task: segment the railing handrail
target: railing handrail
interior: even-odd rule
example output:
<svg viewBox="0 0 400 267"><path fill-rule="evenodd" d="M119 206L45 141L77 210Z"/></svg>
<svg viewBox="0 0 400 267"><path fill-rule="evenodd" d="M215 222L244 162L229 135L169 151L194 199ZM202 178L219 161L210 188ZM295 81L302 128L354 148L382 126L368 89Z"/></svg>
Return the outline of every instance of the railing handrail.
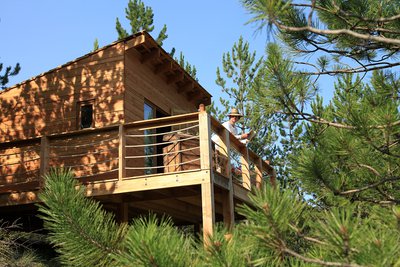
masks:
<svg viewBox="0 0 400 267"><path fill-rule="evenodd" d="M261 163L262 170L267 172L271 177L270 181L274 186L275 182L275 172L273 168L267 162L263 160L254 152L250 149L244 144L239 141L232 133L228 131L229 133L229 138L230 146L236 150L243 156L245 150L246 151L247 150L249 160L254 164L257 165L260 161ZM217 119L211 116L210 115L212 129L217 135L221 137L220 134L221 133L226 129Z"/></svg>
<svg viewBox="0 0 400 267"><path fill-rule="evenodd" d="M206 133L203 129L199 129L200 137L203 136L201 140L207 140L209 145L203 143L203 146L200 146L200 160L203 167L208 168L213 168L203 160L206 158L210 160L211 150L211 132L214 132L221 137L225 135L227 130L221 123L204 111L198 112L152 119L119 124L110 125L99 128L92 128L54 134L31 138L17 140L0 143L0 148L6 149L22 145L27 146L41 144L40 152L41 166L40 165L41 175L47 168L50 155L48 150L50 147L50 141L85 135L112 132L117 131L117 136L112 138L121 138L119 136L125 136L118 142L124 141L123 149L119 148L121 151L125 149L127 145L124 139L129 135L125 130L134 129L142 131L152 129L185 124L196 123L200 127L204 127L208 129ZM274 176L274 169L266 162L262 160L256 153L252 151L245 145L240 142L230 131L226 136L229 148L237 150L244 159L246 166L251 162L256 166L258 173L266 171L270 176ZM125 153L122 153L122 162L120 157L121 164L119 168L126 170L125 162L126 157ZM246 176L250 176L250 171L248 167ZM126 177L122 172L119 179ZM115 157L113 160L119 159Z"/></svg>
<svg viewBox="0 0 400 267"><path fill-rule="evenodd" d="M112 130L117 130L121 124L120 122L115 124L105 126L98 128L88 128L65 132L39 136L22 139L8 141L0 143L0 148L12 147L18 144L23 144L40 143L41 138L45 136L50 139L64 138L70 136L85 135L89 133L97 133L104 132ZM127 128L140 128L142 131L144 128L149 129L154 126L161 127L166 126L170 126L169 122L180 123L189 123L188 119L192 119L194 121L198 121L198 116L199 112L190 113L179 115L175 115L166 117L144 120L132 122L124 123L122 125Z"/></svg>

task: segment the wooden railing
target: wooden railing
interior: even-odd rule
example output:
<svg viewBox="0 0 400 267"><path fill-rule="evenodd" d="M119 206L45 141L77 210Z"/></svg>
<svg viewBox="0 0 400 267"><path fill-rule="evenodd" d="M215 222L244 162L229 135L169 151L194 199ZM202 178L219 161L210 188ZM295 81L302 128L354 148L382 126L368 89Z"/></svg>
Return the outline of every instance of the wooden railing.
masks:
<svg viewBox="0 0 400 267"><path fill-rule="evenodd" d="M61 167L70 168L78 179L85 183L96 181L133 179L144 176L161 175L165 173L172 173L185 171L210 169L223 176L230 178L239 176L239 181L245 188L249 189L253 186L261 186L264 177L268 175L273 184L275 180L273 169L253 152L240 142L217 121L204 111L187 114L134 122L94 129L87 129L66 133L52 135L0 144L0 192L7 192L38 189L41 185L41 176L51 167ZM236 166L232 159L236 157L240 158L239 172L238 176L234 167L232 172L231 166ZM223 141L217 146L211 141L212 135L217 136ZM220 157L225 157L225 162L221 169ZM232 156L232 151L236 151L237 156Z"/></svg>

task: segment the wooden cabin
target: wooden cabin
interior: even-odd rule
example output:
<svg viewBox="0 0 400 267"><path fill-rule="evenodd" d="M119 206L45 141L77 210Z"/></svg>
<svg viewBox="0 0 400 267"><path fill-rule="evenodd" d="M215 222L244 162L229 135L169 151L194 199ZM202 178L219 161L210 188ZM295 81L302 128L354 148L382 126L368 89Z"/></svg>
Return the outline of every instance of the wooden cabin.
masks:
<svg viewBox="0 0 400 267"><path fill-rule="evenodd" d="M272 168L240 142L204 110L204 105L211 104L211 95L145 32L141 32L111 44L0 92L1 109L0 118L0 220L18 216L27 227L35 228L38 194L43 184L43 174L52 167L62 167L71 169L77 179L86 186L86 195L100 201L106 209L115 213L118 220L124 222L150 211L156 214L168 214L177 225L193 225L205 233L211 233L216 221L222 221L229 227L239 215L235 211L235 204L249 202L248 195L252 186L261 186L266 175L274 179ZM222 141L217 150L211 139L211 135L218 135ZM242 168L239 175L232 174L232 166Z"/></svg>

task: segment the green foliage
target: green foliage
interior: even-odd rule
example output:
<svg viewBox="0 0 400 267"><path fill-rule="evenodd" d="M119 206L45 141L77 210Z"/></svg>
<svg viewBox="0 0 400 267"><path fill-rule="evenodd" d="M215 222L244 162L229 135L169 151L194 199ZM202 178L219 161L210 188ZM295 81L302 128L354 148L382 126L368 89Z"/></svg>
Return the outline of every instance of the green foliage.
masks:
<svg viewBox="0 0 400 267"><path fill-rule="evenodd" d="M19 225L15 222L10 224L8 223L4 223L0 221L0 266L20 267L28 266L37 267L46 266L34 251L29 246L28 242L24 241L25 234L20 231Z"/></svg>
<svg viewBox="0 0 400 267"><path fill-rule="evenodd" d="M134 34L143 30L150 33L154 30L153 19L154 15L153 11L151 7L147 6L140 0L129 0L127 9L125 8L126 19L130 22L130 34L122 26L118 18L116 20L116 29L118 33L119 39L123 39L132 34ZM156 39L158 43L162 46L163 42L169 36L166 34L167 28L165 24L162 29L159 33Z"/></svg>
<svg viewBox="0 0 400 267"><path fill-rule="evenodd" d="M398 266L400 257L400 213L398 207L392 210L373 207L367 209L362 205L353 204L322 211L318 208L309 205L296 194L288 190L282 190L272 187L264 187L250 195L252 206L242 205L239 211L246 219L229 231L221 226L217 226L213 236L208 238L206 247L192 237L184 234L175 228L170 220L165 218L157 219L154 215L133 220L130 225L117 225L109 214L101 210L100 206L93 200L85 199L83 190L77 184L69 172L61 171L52 171L46 178L46 186L41 196L44 203L40 205L46 229L50 231L50 238L58 250L63 264L71 266L292 266ZM91 219L85 214L91 214Z"/></svg>
<svg viewBox="0 0 400 267"><path fill-rule="evenodd" d="M116 28L118 35L119 40L123 39L127 37L131 34L134 34L141 31L146 31L150 33L155 29L153 24L154 20L154 15L153 11L151 7L147 6L140 0L129 0L127 9L125 8L126 19L129 21L131 29L130 28L130 33L124 28L118 18L116 18ZM181 66L187 72L195 79L197 79L196 76L197 71L195 67L185 60L182 52L180 52L180 57L175 59ZM163 27L158 34L156 38L156 42L162 47L164 41L168 38L167 27L164 23ZM175 48L172 48L170 55L173 57L175 53Z"/></svg>
<svg viewBox="0 0 400 267"><path fill-rule="evenodd" d="M295 180L297 187L311 205L303 212L307 217L296 219L296 223L304 221L303 230L294 224L301 233L310 237L297 250L289 246L290 242L283 242L287 249L285 254L309 264L335 266L339 262L345 266L367 265L372 266L398 266L400 262L397 250L399 234L397 206L400 201L399 144L400 119L399 114L399 78L390 67L397 66L399 35L394 29L398 27L400 7L397 1L373 1L365 0L345 1L327 0L305 1L263 0L243 0L244 7L253 14L252 23L258 23L259 29L266 29L278 36L281 43L268 45L267 50L268 55L263 82L264 86L252 96L253 101L265 112L281 115L283 128L280 132L283 150L289 152L284 170L290 180ZM333 98L325 105L322 96L317 94L317 82L321 74L337 75ZM283 54L281 47L291 52L296 59ZM297 68L294 64L303 64L304 69ZM371 75L367 77L367 72L372 70ZM293 233L298 239L300 233Z"/></svg>
<svg viewBox="0 0 400 267"><path fill-rule="evenodd" d="M51 233L49 237L50 240L60 254L60 262L68 266L110 266L114 264L115 255L118 254L127 232L127 225L119 225L114 221L114 217L110 214L102 210L98 202L85 198L84 193L84 188L78 185L77 180L73 179L71 172L62 169L58 170L53 169L45 176L46 182L44 190L40 198L46 205L39 205L40 217L45 220L45 226Z"/></svg>
<svg viewBox="0 0 400 267"><path fill-rule="evenodd" d="M327 0L305 1L275 0L242 0L242 5L254 16L248 23L257 23L260 31L265 28L271 33L275 33L286 47L297 56L309 56L300 64L312 65L316 71L306 71L311 74L330 74L354 72L362 72L369 70L388 68L399 64L390 60L395 60L398 53L399 35L398 29L400 23L397 17L400 12L400 7L397 1L389 0L378 1L370 0ZM310 56L317 54L318 58L322 52L325 59L322 65L310 63ZM334 60L336 64L330 65Z"/></svg>
<svg viewBox="0 0 400 267"><path fill-rule="evenodd" d="M96 38L93 45L93 51L95 51L100 48L99 47L98 39Z"/></svg>
<svg viewBox="0 0 400 267"><path fill-rule="evenodd" d="M18 74L21 68L19 63L17 63L13 69L11 66L6 67L4 71L4 74L0 74L0 88L2 89L6 88L5 85L9 82L9 78L10 76L14 76ZM3 69L3 63L0 63L0 73Z"/></svg>
<svg viewBox="0 0 400 267"><path fill-rule="evenodd" d="M126 241L123 245L124 249L122 253L116 256L116 261L122 266L189 266L196 262L193 257L193 240L182 233L172 226L172 222L168 219L164 219L158 220L154 215L150 215L149 218L141 218L133 221L126 236Z"/></svg>
<svg viewBox="0 0 400 267"><path fill-rule="evenodd" d="M275 132L272 126L273 118L267 113L263 113L255 103L251 100L250 96L260 85L260 80L263 74L263 58L256 59L256 52L250 52L250 44L244 40L242 36L233 46L230 52L224 53L222 59L222 74L220 68L217 68L217 76L216 83L228 97L226 98L221 97L219 100L223 108L222 112L214 105L208 110L221 121L226 121L226 115L232 107L236 107L244 116L237 124L240 132L247 132L251 129L258 133L248 146L262 157L271 158L276 148L272 146L275 136Z"/></svg>

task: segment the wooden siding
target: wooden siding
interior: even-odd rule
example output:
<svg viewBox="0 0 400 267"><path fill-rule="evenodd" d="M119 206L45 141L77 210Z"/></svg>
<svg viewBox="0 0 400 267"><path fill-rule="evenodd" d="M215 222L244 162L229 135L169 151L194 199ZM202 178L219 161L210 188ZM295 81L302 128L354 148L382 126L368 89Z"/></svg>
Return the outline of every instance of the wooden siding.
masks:
<svg viewBox="0 0 400 267"><path fill-rule="evenodd" d="M143 119L143 112L145 100L149 101L166 113L170 115L172 114L174 110L179 110L179 113L188 113L197 111L196 105L188 99L185 94L179 94L175 84L173 83L168 84L163 75L155 73L154 67L150 62L142 63L140 62L141 55L134 49L130 49L126 51L125 64L125 86L126 90L125 95L125 118L126 122L134 121Z"/></svg>
<svg viewBox="0 0 400 267"><path fill-rule="evenodd" d="M95 128L117 123L123 122L123 103L124 47L123 43L118 43L105 49L44 74L8 89L0 94L1 109L0 124L0 142L31 138L39 136L72 131L77 129L77 101L94 100L94 120Z"/></svg>

